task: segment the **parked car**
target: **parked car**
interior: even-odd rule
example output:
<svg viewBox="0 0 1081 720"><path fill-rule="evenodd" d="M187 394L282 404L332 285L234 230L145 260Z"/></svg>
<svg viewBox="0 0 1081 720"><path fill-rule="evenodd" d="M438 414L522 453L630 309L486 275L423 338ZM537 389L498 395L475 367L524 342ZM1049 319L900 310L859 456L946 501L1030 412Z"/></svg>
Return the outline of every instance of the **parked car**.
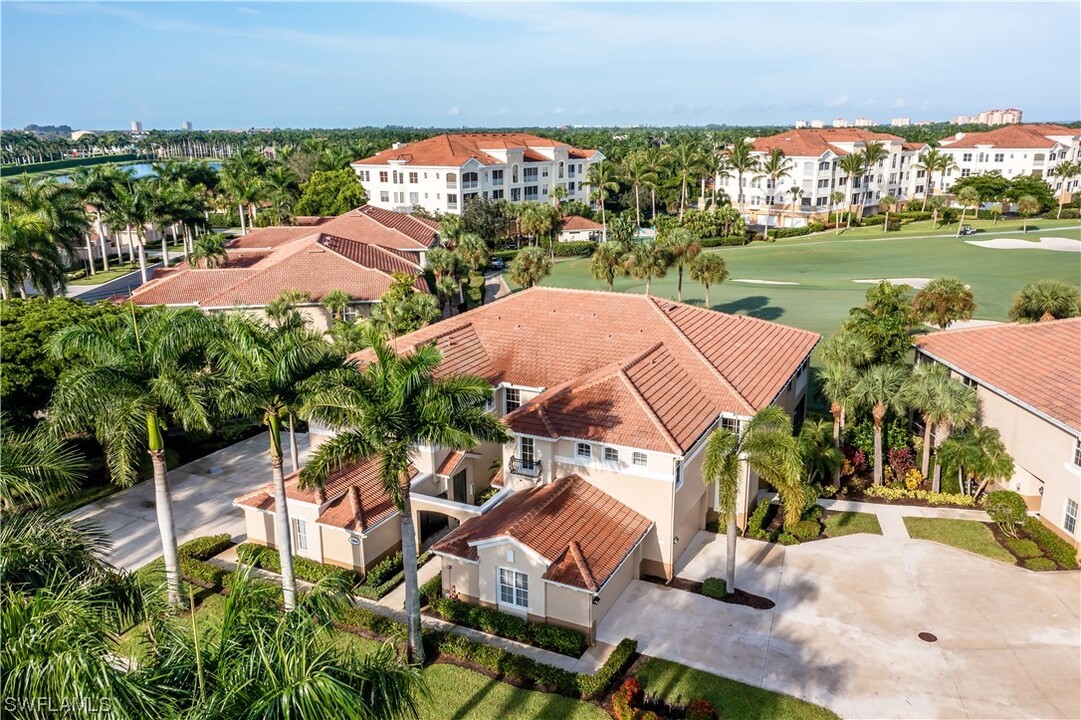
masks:
<svg viewBox="0 0 1081 720"><path fill-rule="evenodd" d="M503 270L505 266L504 260L501 258L493 258L491 261L491 265L492 269L499 270Z"/></svg>
<svg viewBox="0 0 1081 720"><path fill-rule="evenodd" d="M962 225L960 232L961 235L972 235L976 234L977 230L970 225Z"/></svg>

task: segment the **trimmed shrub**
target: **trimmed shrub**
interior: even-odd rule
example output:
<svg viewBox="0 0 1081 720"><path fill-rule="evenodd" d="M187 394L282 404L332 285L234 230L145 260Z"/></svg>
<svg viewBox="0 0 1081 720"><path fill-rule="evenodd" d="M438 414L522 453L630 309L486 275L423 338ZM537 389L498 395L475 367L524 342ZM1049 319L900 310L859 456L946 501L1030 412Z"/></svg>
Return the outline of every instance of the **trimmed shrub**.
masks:
<svg viewBox="0 0 1081 720"><path fill-rule="evenodd" d="M794 535L786 531L782 531L777 535L776 542L783 545L795 545L800 544L800 540Z"/></svg>
<svg viewBox="0 0 1081 720"><path fill-rule="evenodd" d="M293 556L294 572L297 579L309 582L316 583L328 577L339 577L350 586L356 585L358 581L358 575L350 570L322 563L300 556ZM281 572L280 555L276 549L250 543L245 543L237 547L238 560L247 565L277 573Z"/></svg>
<svg viewBox="0 0 1081 720"><path fill-rule="evenodd" d="M1006 547L1017 557L1023 559L1027 559L1039 557L1042 553L1038 545L1033 540L1022 538L1010 538L1005 541Z"/></svg>
<svg viewBox="0 0 1081 720"><path fill-rule="evenodd" d="M514 259L520 250L518 249L509 249L505 250L498 250L491 253L491 257L494 259L501 259L508 263Z"/></svg>
<svg viewBox="0 0 1081 720"><path fill-rule="evenodd" d="M385 558L369 569L365 578L365 585L370 587L381 585L403 569L403 553L399 550L394 554Z"/></svg>
<svg viewBox="0 0 1081 720"><path fill-rule="evenodd" d="M613 714L616 720L640 720L640 714L635 706L640 702L642 693L640 683L634 678L628 678L613 695L611 700Z"/></svg>
<svg viewBox="0 0 1081 720"><path fill-rule="evenodd" d="M431 609L445 620L502 637L574 657L582 656L588 646L585 635L579 631L542 623L535 623L485 607L447 598L435 598L429 602Z"/></svg>
<svg viewBox="0 0 1081 720"><path fill-rule="evenodd" d="M440 573L420 586L419 591L422 605L431 603L442 596L442 576Z"/></svg>
<svg viewBox="0 0 1081 720"><path fill-rule="evenodd" d="M706 522L705 531L713 533L719 533L726 532L726 528L721 528L719 520L710 520Z"/></svg>
<svg viewBox="0 0 1081 720"><path fill-rule="evenodd" d="M475 664L493 673L498 677L508 677L523 683L529 683L551 689L568 697L580 697L583 693L580 687L589 676L582 676L499 648L477 643L464 637L447 633L437 632L423 635L426 648L431 654L447 654Z"/></svg>
<svg viewBox="0 0 1081 720"><path fill-rule="evenodd" d="M726 596L726 581L720 578L710 577L705 580L702 585L701 594L708 597L719 600Z"/></svg>
<svg viewBox="0 0 1081 720"><path fill-rule="evenodd" d="M1023 565L1026 568L1035 571L1052 571L1058 569L1058 565L1052 559L1041 557L1037 557L1024 560Z"/></svg>
<svg viewBox="0 0 1081 720"><path fill-rule="evenodd" d="M747 244L748 240L745 235L736 235L723 237L707 238L699 241L702 248L708 248L724 246L742 246Z"/></svg>
<svg viewBox="0 0 1081 720"><path fill-rule="evenodd" d="M763 525L769 512L771 504L769 500L763 500L758 503L748 520L747 527L747 535L755 539L766 540L770 540L770 533L763 529Z"/></svg>
<svg viewBox="0 0 1081 720"><path fill-rule="evenodd" d="M1016 526L1023 522L1027 512L1027 507L1022 496L1011 490L1001 490L988 493L985 497L983 503L984 509L995 523L1006 533L1012 536L1016 535Z"/></svg>
<svg viewBox="0 0 1081 720"><path fill-rule="evenodd" d="M1062 567L1073 570L1077 565L1077 550L1044 525L1039 519L1027 515L1023 522L1023 529L1040 548L1046 556Z"/></svg>
<svg viewBox="0 0 1081 720"><path fill-rule="evenodd" d="M186 556L180 556L179 561L180 571L183 578L195 584L208 588L212 588L222 586L223 580L228 571L212 563Z"/></svg>
<svg viewBox="0 0 1081 720"><path fill-rule="evenodd" d="M206 560L224 551L232 545L231 535L226 533L196 538L179 546L178 551L179 555L200 560Z"/></svg>
<svg viewBox="0 0 1081 720"><path fill-rule="evenodd" d="M821 534L822 526L817 520L801 520L786 530L800 542L812 540L816 538Z"/></svg>
<svg viewBox="0 0 1081 720"><path fill-rule="evenodd" d="M554 250L554 255L557 257L591 256L597 247L597 243L587 240L585 241L572 241L555 243Z"/></svg>
<svg viewBox="0 0 1081 720"><path fill-rule="evenodd" d="M615 679L621 676L632 662L637 652L638 641L624 637L594 675L578 675L577 684L580 695L587 700L603 694Z"/></svg>
<svg viewBox="0 0 1081 720"><path fill-rule="evenodd" d="M684 716L686 720L718 720L718 713L709 701L701 699L697 699L689 703Z"/></svg>
<svg viewBox="0 0 1081 720"><path fill-rule="evenodd" d="M404 567L400 552L396 554L397 559L397 572L390 576L380 584L368 584L367 581L354 589L355 594L369 599L378 600L404 581ZM430 551L421 554L418 558L418 568L427 562L431 557Z"/></svg>
<svg viewBox="0 0 1081 720"><path fill-rule="evenodd" d="M372 633L396 639L403 639L406 635L406 629L405 625L361 607L350 605L342 611L338 621L340 625L347 627L353 627L366 630Z"/></svg>
<svg viewBox="0 0 1081 720"><path fill-rule="evenodd" d="M501 488L493 486L483 490L476 495L474 502L475 506L481 506L493 497L500 492Z"/></svg>
<svg viewBox="0 0 1081 720"><path fill-rule="evenodd" d="M825 509L817 503L817 498L811 497L808 507L804 511L801 516L801 520L810 520L815 521L820 519L824 513Z"/></svg>
<svg viewBox="0 0 1081 720"><path fill-rule="evenodd" d="M911 490L901 487L871 485L864 489L864 495L872 497L878 497L888 500L916 499L925 501L932 505L942 505L951 504L965 506L971 506L975 504L972 496L961 493L957 494L951 493L937 493L921 489Z"/></svg>

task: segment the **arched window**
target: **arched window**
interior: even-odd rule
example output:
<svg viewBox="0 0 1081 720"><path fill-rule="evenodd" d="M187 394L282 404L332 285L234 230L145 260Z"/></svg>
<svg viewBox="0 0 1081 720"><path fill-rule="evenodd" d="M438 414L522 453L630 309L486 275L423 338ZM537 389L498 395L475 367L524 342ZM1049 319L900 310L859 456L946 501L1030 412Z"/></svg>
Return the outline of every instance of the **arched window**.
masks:
<svg viewBox="0 0 1081 720"><path fill-rule="evenodd" d="M462 185L463 189L474 188L478 186L478 173L474 172L466 172L462 174Z"/></svg>
<svg viewBox="0 0 1081 720"><path fill-rule="evenodd" d="M457 175L454 173L446 173L446 184L447 188L455 188L457 185Z"/></svg>
<svg viewBox="0 0 1081 720"><path fill-rule="evenodd" d="M513 183L519 183L519 168L518 164L512 164L511 181Z"/></svg>

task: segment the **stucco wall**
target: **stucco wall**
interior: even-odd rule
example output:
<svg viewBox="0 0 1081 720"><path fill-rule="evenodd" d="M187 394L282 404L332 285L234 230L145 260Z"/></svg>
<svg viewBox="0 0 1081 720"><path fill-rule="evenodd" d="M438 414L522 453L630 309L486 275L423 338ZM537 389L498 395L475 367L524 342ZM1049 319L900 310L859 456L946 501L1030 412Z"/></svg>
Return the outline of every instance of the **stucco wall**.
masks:
<svg viewBox="0 0 1081 720"><path fill-rule="evenodd" d="M479 559L478 588L478 597L483 602L499 606L502 611L515 612L515 607L499 605L498 582L498 568L506 568L525 573L528 577L528 614L543 617L546 613L545 594L543 576L547 569L546 565L533 559L522 547L508 540L491 546L477 548Z"/></svg>
<svg viewBox="0 0 1081 720"><path fill-rule="evenodd" d="M570 626L583 631L591 636L590 623L590 613L592 598L592 594L588 592L575 590L568 587L545 582L545 605L547 609L547 621L553 624Z"/></svg>
<svg viewBox="0 0 1081 720"><path fill-rule="evenodd" d="M441 557L442 569L443 591L444 596L456 592L465 599L478 600L480 592L479 587L480 567L475 563L467 562L458 558Z"/></svg>
<svg viewBox="0 0 1081 720"><path fill-rule="evenodd" d="M250 508L244 508L246 534L249 541L274 547L274 515Z"/></svg>
<svg viewBox="0 0 1081 720"><path fill-rule="evenodd" d="M324 563L335 565L363 572L365 565L365 549L363 541L354 546L349 541L350 537L361 539L359 535L348 532L343 529L320 525Z"/></svg>

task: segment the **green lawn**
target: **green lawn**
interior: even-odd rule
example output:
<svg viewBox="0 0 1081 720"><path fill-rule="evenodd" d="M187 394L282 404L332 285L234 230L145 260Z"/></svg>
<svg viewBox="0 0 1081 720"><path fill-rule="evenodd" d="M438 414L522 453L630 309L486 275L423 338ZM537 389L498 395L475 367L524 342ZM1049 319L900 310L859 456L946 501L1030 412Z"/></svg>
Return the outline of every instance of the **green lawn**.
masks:
<svg viewBox="0 0 1081 720"><path fill-rule="evenodd" d="M72 286L97 285L110 281L139 270L139 266L137 263L131 264L118 265L111 263L109 271L99 271L93 276L88 275L80 279L68 281L68 284Z"/></svg>
<svg viewBox="0 0 1081 720"><path fill-rule="evenodd" d="M871 513L853 512L842 512L827 515L823 518L824 534L828 537L839 537L847 535L860 533L881 535L882 531L877 516Z"/></svg>
<svg viewBox="0 0 1081 720"><path fill-rule="evenodd" d="M829 233L738 247L714 248L706 251L720 253L728 263L731 280L711 289L712 308L772 320L826 334L836 329L854 306L862 305L869 285L852 282L857 279L956 276L971 286L978 304L977 319L1005 320L1014 295L1030 280L1053 278L1076 284L1081 273L1080 254L1039 250L998 250L969 245L965 240L986 240L998 237L1023 238L1035 241L1042 235L1081 239L1077 221L1035 220L1026 236L1017 232L1021 224L1000 222L996 228L990 221L976 221L971 224L986 231L966 238L955 238L945 229L931 230L929 221L906 225L902 232L885 234L880 227L858 228L838 236ZM589 258L558 259L551 275L542 285L604 290L604 284L589 277ZM672 269L665 278L653 281L652 295L675 298L677 273ZM685 276L683 298L690 303L704 303L702 287ZM644 282L622 277L614 283L617 291L644 293ZM736 278L793 282L799 285L766 285L738 282Z"/></svg>
<svg viewBox="0 0 1081 720"><path fill-rule="evenodd" d="M1015 564L1015 557L997 542L991 530L978 521L967 520L932 518L904 517L904 522L910 536L914 538L934 541L981 555L1010 564Z"/></svg>
<svg viewBox="0 0 1081 720"><path fill-rule="evenodd" d="M725 720L773 720L783 718L787 720L836 720L838 716L826 709L796 698L776 693L660 659L650 659L636 673L645 693L655 695L660 699L672 702L687 703L696 698L710 701Z"/></svg>

